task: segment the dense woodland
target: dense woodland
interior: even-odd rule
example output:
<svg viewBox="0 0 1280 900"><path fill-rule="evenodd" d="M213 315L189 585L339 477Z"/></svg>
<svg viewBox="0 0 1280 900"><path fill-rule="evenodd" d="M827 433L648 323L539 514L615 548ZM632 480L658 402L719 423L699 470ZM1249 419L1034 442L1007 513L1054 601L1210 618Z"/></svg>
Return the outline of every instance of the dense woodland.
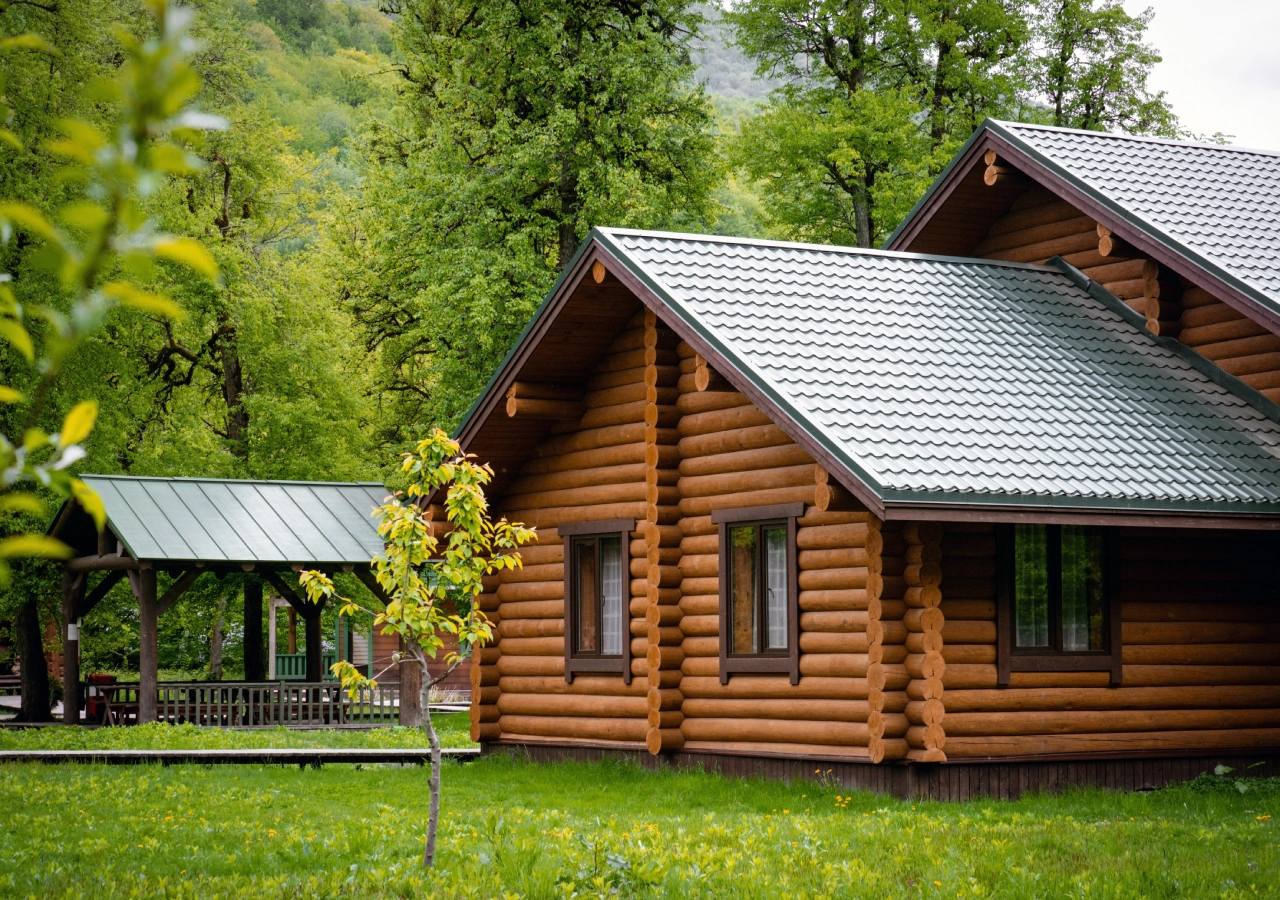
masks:
<svg viewBox="0 0 1280 900"><path fill-rule="evenodd" d="M1182 133L1167 101L1145 87L1159 54L1143 38L1151 11L1131 17L1116 0L743 0L727 11L677 0L332 0L201 0L195 4L200 108L231 124L194 149L204 165L146 198L146 210L160 229L199 240L220 265L218 286L161 263L145 276L186 311L178 322L136 309L118 308L64 369L48 401L48 430L80 399L97 399L101 410L79 471L274 479L396 480L396 455L433 425L453 426L465 412L586 233L594 225L664 228L873 246L884 239L978 123L987 116L1174 137ZM107 125L114 108L94 86L120 66L119 35L152 27L137 0L17 0L0 3L0 83L10 139L0 146L0 200L20 199L50 213L84 192L51 149L69 119ZM239 669L238 581L209 575L160 621L161 667L202 670ZM84 671L136 666L136 606L123 586L85 621ZM21 304L59 307L63 289L43 264L40 244L19 233L0 246L0 266ZM0 602L0 623L56 614L57 567L24 560ZM22 388L39 377L12 346L0 341L0 383ZM12 437L24 427L20 404L0 403L0 434ZM48 521L1 512L0 533L42 530Z"/></svg>

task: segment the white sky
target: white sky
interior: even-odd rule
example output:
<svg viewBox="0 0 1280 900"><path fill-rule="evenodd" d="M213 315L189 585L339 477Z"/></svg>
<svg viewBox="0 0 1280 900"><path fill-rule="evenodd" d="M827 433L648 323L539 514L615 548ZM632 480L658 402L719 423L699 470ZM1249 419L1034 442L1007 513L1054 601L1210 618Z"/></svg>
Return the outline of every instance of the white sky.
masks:
<svg viewBox="0 0 1280 900"><path fill-rule="evenodd" d="M1183 126L1198 134L1211 134L1220 131L1233 136L1232 143L1247 147L1280 151L1280 0L1124 0L1126 9L1134 14L1149 6L1156 12L1148 33L1149 42L1161 52L1164 60L1155 67L1148 85L1154 90L1164 90Z"/></svg>

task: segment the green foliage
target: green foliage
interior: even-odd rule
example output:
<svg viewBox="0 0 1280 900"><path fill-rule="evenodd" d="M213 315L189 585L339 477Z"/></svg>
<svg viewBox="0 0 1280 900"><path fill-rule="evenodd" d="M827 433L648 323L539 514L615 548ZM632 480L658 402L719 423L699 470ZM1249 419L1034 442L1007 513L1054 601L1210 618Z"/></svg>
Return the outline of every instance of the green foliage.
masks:
<svg viewBox="0 0 1280 900"><path fill-rule="evenodd" d="M384 419L395 424L381 437L398 443L434 425L451 425L467 409L591 225L660 227L713 219L710 193L719 179L710 132L711 116L705 96L690 84L689 38L699 23L685 0L590 3L568 0L516 4L506 0L413 0L404 4L397 32L405 87L394 123L371 131L366 147L371 161L363 191L368 206L359 233L348 236L347 285L371 345L382 355L381 382L392 405Z"/></svg>
<svg viewBox="0 0 1280 900"><path fill-rule="evenodd" d="M23 389L0 387L0 401L11 406L4 430L22 438L0 438L0 514L43 515L40 495L13 489L19 483L35 484L64 499L76 498L102 528L105 514L97 495L66 470L87 455L81 444L90 436L99 408L94 400L82 400L67 412L58 431L49 435L41 428L51 393L72 353L101 327L113 307L124 305L168 321L180 317L180 311L169 298L144 287L154 276L156 259L172 261L207 279L217 279L217 265L198 242L158 231L144 204L171 177L194 173L200 162L183 148L224 124L221 119L196 112L191 105L200 83L186 56L191 12L156 0L148 5L159 34L148 41L120 32L124 61L114 79L97 83L93 96L113 110L111 127L104 129L89 121L67 119L58 124L63 135L49 144L50 153L67 161L57 180L81 186L83 193L61 204L52 219L27 201L0 202L0 240L7 246L19 235L30 241L17 252L16 266L28 265L45 275L32 297L11 288L12 275L0 277L0 335L27 364ZM8 560L17 557L67 558L72 551L56 539L19 530L0 539L0 585L10 583ZM54 52L39 39L31 35L0 47L8 53ZM6 130L8 144L21 151L21 137ZM30 323L32 313L43 323L33 340Z"/></svg>
<svg viewBox="0 0 1280 900"><path fill-rule="evenodd" d="M1164 92L1153 94L1147 88L1147 77L1161 58L1156 50L1143 40L1154 11L1149 8L1135 16L1126 12L1120 0L1040 0L1036 4L1036 34L1042 49L1027 62L1027 78L1031 92L1049 106L1054 125L1095 130L1111 130L1176 137L1181 133Z"/></svg>
<svg viewBox="0 0 1280 900"><path fill-rule="evenodd" d="M400 767L325 766L322 770L241 766L124 767L8 765L0 768L0 825L7 837L0 854L0 894L16 897L172 897L549 898L558 897L685 898L869 897L972 898L1143 898L1272 896L1280 875L1275 794L1203 794L1180 788L1137 795L1088 791L1009 802L982 800L950 804L903 801L828 785L726 779L698 772L651 771L617 763L539 765L494 757L449 766L438 867L425 871L414 863L424 835L417 817L421 775Z"/></svg>
<svg viewBox="0 0 1280 900"><path fill-rule="evenodd" d="M301 730L282 727L251 729L232 729L151 723L134 727L89 729L57 726L34 729L0 729L0 750L189 750L312 748L418 748L426 746L422 729L397 726L364 730L313 729ZM442 745L449 748L465 748L474 746L469 737L469 718L466 712L437 714Z"/></svg>

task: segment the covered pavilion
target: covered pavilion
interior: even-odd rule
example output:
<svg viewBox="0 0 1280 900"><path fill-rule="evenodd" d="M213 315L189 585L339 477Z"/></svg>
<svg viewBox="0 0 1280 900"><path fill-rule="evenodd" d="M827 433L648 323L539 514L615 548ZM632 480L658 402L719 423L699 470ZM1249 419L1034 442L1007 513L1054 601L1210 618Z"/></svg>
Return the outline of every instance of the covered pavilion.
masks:
<svg viewBox="0 0 1280 900"><path fill-rule="evenodd" d="M378 596L384 597L370 570L370 561L385 547L371 515L389 493L381 483L305 482L85 475L82 480L97 492L106 509L106 527L99 533L90 515L75 500L64 503L48 532L72 547L76 555L65 562L62 588L64 721L72 725L80 722L79 623L116 583L127 577L139 607L140 663L137 721L150 722L157 719L157 621L203 573L255 572L289 602L305 622L307 682L322 680L321 604L308 603L281 575L305 569L352 572ZM263 681L261 640L263 604L261 580L249 579L244 594L246 681ZM157 575L162 571L173 578L163 594L158 594Z"/></svg>

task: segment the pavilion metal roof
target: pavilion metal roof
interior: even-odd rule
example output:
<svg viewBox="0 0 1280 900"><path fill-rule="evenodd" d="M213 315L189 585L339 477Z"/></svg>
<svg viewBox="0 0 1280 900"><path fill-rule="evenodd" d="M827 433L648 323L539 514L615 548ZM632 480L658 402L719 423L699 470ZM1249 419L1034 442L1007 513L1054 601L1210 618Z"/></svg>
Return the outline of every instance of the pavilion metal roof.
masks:
<svg viewBox="0 0 1280 900"><path fill-rule="evenodd" d="M85 475L81 478L101 496L110 526L132 556L140 560L276 563L366 564L385 549L371 514L389 494L382 484Z"/></svg>
<svg viewBox="0 0 1280 900"><path fill-rule="evenodd" d="M1171 339L1152 336L1128 307L1065 263L1043 266L710 236L595 228L578 257L598 247L624 268L618 274L666 308L669 325L707 350L728 377L796 430L792 435L849 472L880 506L946 505L1143 513L1280 515L1280 407ZM489 392L502 389L514 355L490 384Z"/></svg>

